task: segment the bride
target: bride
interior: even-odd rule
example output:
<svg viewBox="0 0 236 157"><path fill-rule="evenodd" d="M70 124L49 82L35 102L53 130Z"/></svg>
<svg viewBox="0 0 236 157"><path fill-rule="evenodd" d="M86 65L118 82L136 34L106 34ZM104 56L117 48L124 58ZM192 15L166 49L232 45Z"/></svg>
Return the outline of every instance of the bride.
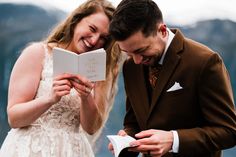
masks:
<svg viewBox="0 0 236 157"><path fill-rule="evenodd" d="M23 52L16 62L12 71L9 84L8 103L7 111L9 123L12 128L9 132L1 148L0 153L1 157L94 157L93 145L99 135L111 109L116 91L116 85L120 62L120 54L115 44L110 40L108 32L109 24L113 14L114 8L107 0L88 0L72 12L65 21L58 25L45 41L34 43L25 48ZM61 74L55 77L52 76L53 69L52 50L56 46L78 53L84 53L88 51L104 47L107 51L106 81L92 82L80 75L66 74Z"/></svg>

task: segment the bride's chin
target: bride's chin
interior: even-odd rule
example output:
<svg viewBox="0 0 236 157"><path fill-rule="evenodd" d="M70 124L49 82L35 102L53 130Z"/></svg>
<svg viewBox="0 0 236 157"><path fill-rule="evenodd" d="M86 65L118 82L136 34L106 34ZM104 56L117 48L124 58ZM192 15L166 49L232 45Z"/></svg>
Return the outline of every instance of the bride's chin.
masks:
<svg viewBox="0 0 236 157"><path fill-rule="evenodd" d="M81 47L81 50L83 50L82 54L84 52L90 51L92 48L87 47L84 43Z"/></svg>
<svg viewBox="0 0 236 157"><path fill-rule="evenodd" d="M78 54L82 53L87 51L88 48L84 45L82 44L78 44L77 46L76 44L76 49Z"/></svg>

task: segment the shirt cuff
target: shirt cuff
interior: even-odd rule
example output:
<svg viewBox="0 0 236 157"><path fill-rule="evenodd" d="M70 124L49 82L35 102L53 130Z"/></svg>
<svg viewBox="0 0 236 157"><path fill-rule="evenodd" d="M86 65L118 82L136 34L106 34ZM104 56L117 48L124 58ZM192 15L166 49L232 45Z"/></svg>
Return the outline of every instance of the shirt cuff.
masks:
<svg viewBox="0 0 236 157"><path fill-rule="evenodd" d="M179 137L177 131L173 130L171 131L173 134L173 141L172 150L169 152L178 153L179 151Z"/></svg>

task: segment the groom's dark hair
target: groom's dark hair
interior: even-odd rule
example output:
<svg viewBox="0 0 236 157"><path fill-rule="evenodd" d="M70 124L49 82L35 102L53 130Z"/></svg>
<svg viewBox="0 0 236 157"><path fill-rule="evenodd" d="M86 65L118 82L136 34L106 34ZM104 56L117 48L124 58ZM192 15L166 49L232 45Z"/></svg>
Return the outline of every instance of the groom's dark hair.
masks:
<svg viewBox="0 0 236 157"><path fill-rule="evenodd" d="M156 32L157 27L157 23L163 22L162 12L161 11L155 2L151 0L122 0L115 10L110 26L109 31L112 37L116 40L121 41L126 39L133 34L141 30L144 35L148 36L153 33Z"/></svg>

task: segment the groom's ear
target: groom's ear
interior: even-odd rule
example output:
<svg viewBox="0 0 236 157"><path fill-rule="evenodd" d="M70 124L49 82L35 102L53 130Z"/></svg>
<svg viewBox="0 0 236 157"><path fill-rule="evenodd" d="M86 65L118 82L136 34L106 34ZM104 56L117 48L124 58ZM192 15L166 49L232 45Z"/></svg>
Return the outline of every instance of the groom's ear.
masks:
<svg viewBox="0 0 236 157"><path fill-rule="evenodd" d="M157 24L157 32L160 32L163 36L164 38L167 34L167 28L166 24L162 23L158 23L160 24Z"/></svg>

